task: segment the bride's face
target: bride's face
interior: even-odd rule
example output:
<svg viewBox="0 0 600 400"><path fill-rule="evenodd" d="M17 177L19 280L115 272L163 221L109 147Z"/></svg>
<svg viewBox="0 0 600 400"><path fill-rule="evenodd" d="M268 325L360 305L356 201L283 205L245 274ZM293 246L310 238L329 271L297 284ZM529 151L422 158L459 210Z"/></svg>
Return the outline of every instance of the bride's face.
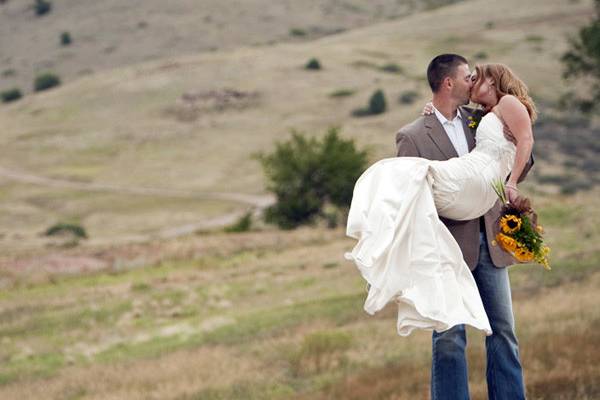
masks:
<svg viewBox="0 0 600 400"><path fill-rule="evenodd" d="M471 101L475 103L486 105L493 105L497 102L497 98L493 80L487 77L479 77L474 73L471 78L473 82L473 87L471 93Z"/></svg>

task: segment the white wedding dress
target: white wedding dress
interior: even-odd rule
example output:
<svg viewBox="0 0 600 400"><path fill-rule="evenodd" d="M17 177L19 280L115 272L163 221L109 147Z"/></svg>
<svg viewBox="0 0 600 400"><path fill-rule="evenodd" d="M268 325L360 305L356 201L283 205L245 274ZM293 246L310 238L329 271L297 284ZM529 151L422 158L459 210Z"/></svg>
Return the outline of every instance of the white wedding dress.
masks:
<svg viewBox="0 0 600 400"><path fill-rule="evenodd" d="M515 144L504 136L503 125L497 114L490 112L481 119L476 132L476 148L466 155L444 161L434 161L412 157L400 157L384 159L369 167L356 182L347 224L347 235L359 241L352 251L345 254L345 258L354 262L370 286L364 308L367 313L374 314L393 300L398 306L397 330L399 335L407 336L415 329L434 329L440 333L458 324L468 324L491 335L492 331L475 282L456 241L438 216L457 220L468 220L480 217L493 207L498 198L492 187L492 181L506 178L512 169L516 152Z"/></svg>

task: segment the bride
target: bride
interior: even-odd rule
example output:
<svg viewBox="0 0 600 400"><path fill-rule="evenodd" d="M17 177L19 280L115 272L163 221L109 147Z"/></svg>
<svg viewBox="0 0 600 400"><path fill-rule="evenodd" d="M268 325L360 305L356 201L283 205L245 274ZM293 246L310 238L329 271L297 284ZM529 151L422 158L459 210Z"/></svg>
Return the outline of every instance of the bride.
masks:
<svg viewBox="0 0 600 400"><path fill-rule="evenodd" d="M476 146L470 153L443 161L435 161L413 157L399 157L380 160L366 170L356 182L347 225L347 235L359 241L345 257L353 261L370 288L363 308L371 315L393 301L398 305L397 331L402 336L408 335L415 329L432 329L441 332L459 324L468 324L491 335L492 331L475 282L456 241L439 217L457 220L470 220L480 217L493 207L498 199L491 182L500 179L505 184L509 201L517 197L517 180L529 159L533 144L532 123L536 117L535 107L524 84L507 66L500 64L477 65L472 78L471 101L480 104L486 113L479 122L476 132Z"/></svg>

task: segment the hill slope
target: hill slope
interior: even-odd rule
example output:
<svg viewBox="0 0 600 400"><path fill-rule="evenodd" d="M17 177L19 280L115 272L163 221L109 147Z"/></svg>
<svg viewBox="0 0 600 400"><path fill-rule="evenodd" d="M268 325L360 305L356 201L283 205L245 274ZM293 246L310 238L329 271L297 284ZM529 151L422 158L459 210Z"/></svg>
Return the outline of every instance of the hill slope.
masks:
<svg viewBox="0 0 600 400"><path fill-rule="evenodd" d="M52 11L38 18L35 14L32 0L0 0L0 91L16 85L26 92L31 92L34 75L41 71L54 70L66 81L71 81L82 75L146 61L243 46L260 45L284 41L302 41L410 14L457 1L453 0L374 0L367 4L358 0L316 0L300 2L291 0L273 2L264 0L181 0L171 1L147 0L86 2L69 0L51 0ZM65 31L70 33L72 44L67 47L60 46L60 35Z"/></svg>
<svg viewBox="0 0 600 400"><path fill-rule="evenodd" d="M154 61L90 75L53 90L29 96L16 103L0 107L1 145L2 173L2 247L13 248L28 244L39 246L38 233L59 219L78 220L87 227L93 240L112 240L156 231L172 225L185 224L248 207L246 203L213 201L201 197L206 192L226 192L264 195L263 175L252 153L273 149L273 141L287 139L292 128L320 135L330 126L342 126L342 135L354 137L361 146L369 146L373 160L394 154L394 131L415 117L429 96L423 70L432 56L443 51L455 51L471 57L508 63L527 82L538 100L554 103L566 86L560 79L561 66L557 60L566 47L566 37L589 19L591 2L535 1L524 3L512 0L504 2L470 1L308 42L238 49ZM50 187L12 179L10 173L110 186L189 192L189 197L180 201L168 196L120 194ZM381 116L357 119L350 117L351 110L364 105L377 87L385 90L390 110ZM415 104L406 106L396 100L404 91L416 91L420 96ZM324 68L319 72L301 68L310 57L320 58ZM390 64L399 66L400 73L388 73L381 68ZM332 97L333 91L350 89L352 96Z"/></svg>

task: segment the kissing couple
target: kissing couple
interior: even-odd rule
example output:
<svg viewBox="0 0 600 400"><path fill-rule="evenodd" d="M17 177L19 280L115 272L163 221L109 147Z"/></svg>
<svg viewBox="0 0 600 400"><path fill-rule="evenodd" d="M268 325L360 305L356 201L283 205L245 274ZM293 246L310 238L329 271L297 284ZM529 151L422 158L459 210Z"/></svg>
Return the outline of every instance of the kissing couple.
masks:
<svg viewBox="0 0 600 400"><path fill-rule="evenodd" d="M367 169L356 182L347 224L347 235L359 241L344 257L353 261L368 284L368 293L364 306L366 312L373 314L393 301L398 307L397 332L406 337L415 329L433 330L432 343L431 399L469 399L467 370L465 324L485 332L486 338L488 395L490 399L525 399L525 393L514 320L507 267L518 262L493 241L499 229L497 221L502 207L492 183L499 180L505 183L507 201L516 201L519 196L518 185L526 176L533 163L532 150L534 140L532 126L538 113L526 86L509 67L502 64L478 64L472 72L465 57L455 54L441 54L432 60L427 69L427 78L433 95L431 104L425 107L424 115L400 129L396 136L397 157L380 160ZM478 110L466 106L471 102L479 104Z"/></svg>

